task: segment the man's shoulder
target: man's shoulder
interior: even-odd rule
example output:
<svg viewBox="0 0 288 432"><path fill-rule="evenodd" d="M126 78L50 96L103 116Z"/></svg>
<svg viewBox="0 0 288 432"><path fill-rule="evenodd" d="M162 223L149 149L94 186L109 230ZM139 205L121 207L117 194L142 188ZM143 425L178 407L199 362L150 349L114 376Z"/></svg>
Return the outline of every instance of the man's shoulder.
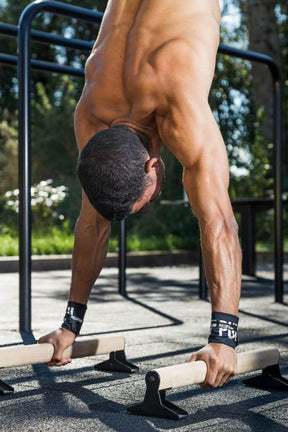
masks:
<svg viewBox="0 0 288 432"><path fill-rule="evenodd" d="M76 107L74 117L74 126L77 143L80 152L87 143L91 137L101 130L106 129L108 126L99 119L92 117L86 104L85 100L81 97Z"/></svg>

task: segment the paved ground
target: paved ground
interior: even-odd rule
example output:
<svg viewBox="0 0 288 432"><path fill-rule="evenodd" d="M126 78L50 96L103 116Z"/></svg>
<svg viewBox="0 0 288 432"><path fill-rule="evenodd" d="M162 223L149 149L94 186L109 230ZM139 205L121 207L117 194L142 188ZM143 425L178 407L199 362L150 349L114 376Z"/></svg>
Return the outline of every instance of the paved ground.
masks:
<svg viewBox="0 0 288 432"><path fill-rule="evenodd" d="M197 299L197 269L190 267L128 269L128 283L129 299L124 299L117 295L117 269L105 269L92 294L82 335L94 335L120 332L125 335L127 343L126 353L128 358L140 366L140 372L132 375L94 371L93 365L107 357L77 359L64 368L50 368L44 364L17 368L2 369L0 378L16 388L13 396L0 397L0 431L97 431L141 432L164 431L228 431L262 431L277 432L288 431L288 392L278 391L272 392L247 388L241 384L241 377L236 378L223 388L215 390L204 390L195 386L178 388L168 392L168 399L189 412L187 418L177 421L131 416L126 411L126 407L144 398L144 374L153 368L180 363L188 360L190 352L206 344L210 314L210 304ZM31 343L44 333L57 327L63 316L69 284L69 271L52 271L33 274L33 335L18 334L18 279L16 274L0 274L1 303L0 308L0 346L6 346L22 343ZM288 295L284 305L275 304L273 295L272 266L266 265L258 269L258 278L243 277L243 291L240 309L240 351L272 346L278 347L281 352L281 369L284 376L288 379ZM285 276L288 281L288 265Z"/></svg>

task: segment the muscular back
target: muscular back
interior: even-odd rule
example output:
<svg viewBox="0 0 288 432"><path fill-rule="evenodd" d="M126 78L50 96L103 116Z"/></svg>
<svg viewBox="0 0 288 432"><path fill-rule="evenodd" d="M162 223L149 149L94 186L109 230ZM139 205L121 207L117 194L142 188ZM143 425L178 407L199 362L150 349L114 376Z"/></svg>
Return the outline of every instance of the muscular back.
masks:
<svg viewBox="0 0 288 432"><path fill-rule="evenodd" d="M98 130L120 123L130 125L150 135L155 143L160 141L157 128L157 115L161 116L165 105L173 103L173 87L180 85L191 93L190 84L199 78L197 87L202 86L202 91L207 97L214 72L215 56L218 44L220 14L218 0L181 0L176 8L174 0L157 1L153 0L109 0L98 37L86 65L86 76L84 89L76 113L76 134L79 147L83 147L91 136Z"/></svg>

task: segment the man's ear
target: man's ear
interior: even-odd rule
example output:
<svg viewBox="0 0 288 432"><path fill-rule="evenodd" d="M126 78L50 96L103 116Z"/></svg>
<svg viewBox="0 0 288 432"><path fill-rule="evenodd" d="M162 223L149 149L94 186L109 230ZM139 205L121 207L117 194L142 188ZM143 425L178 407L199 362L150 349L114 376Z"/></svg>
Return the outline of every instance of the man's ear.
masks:
<svg viewBox="0 0 288 432"><path fill-rule="evenodd" d="M145 172L148 173L153 169L157 169L158 168L160 163L158 158L154 157L152 157L146 161L145 168Z"/></svg>

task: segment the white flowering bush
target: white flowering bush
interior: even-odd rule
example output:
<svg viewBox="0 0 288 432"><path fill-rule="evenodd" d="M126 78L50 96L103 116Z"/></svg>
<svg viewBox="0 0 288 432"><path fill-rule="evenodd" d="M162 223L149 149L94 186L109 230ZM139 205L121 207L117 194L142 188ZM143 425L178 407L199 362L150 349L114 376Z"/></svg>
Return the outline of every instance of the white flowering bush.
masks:
<svg viewBox="0 0 288 432"><path fill-rule="evenodd" d="M47 180L44 180L37 184L31 187L31 202L33 221L39 228L49 225L51 226L51 222L62 221L66 218L57 209L58 205L68 196L68 189L65 185L57 186L53 186L53 182L52 178ZM8 191L5 194L6 207L16 213L19 213L19 188L14 190Z"/></svg>

